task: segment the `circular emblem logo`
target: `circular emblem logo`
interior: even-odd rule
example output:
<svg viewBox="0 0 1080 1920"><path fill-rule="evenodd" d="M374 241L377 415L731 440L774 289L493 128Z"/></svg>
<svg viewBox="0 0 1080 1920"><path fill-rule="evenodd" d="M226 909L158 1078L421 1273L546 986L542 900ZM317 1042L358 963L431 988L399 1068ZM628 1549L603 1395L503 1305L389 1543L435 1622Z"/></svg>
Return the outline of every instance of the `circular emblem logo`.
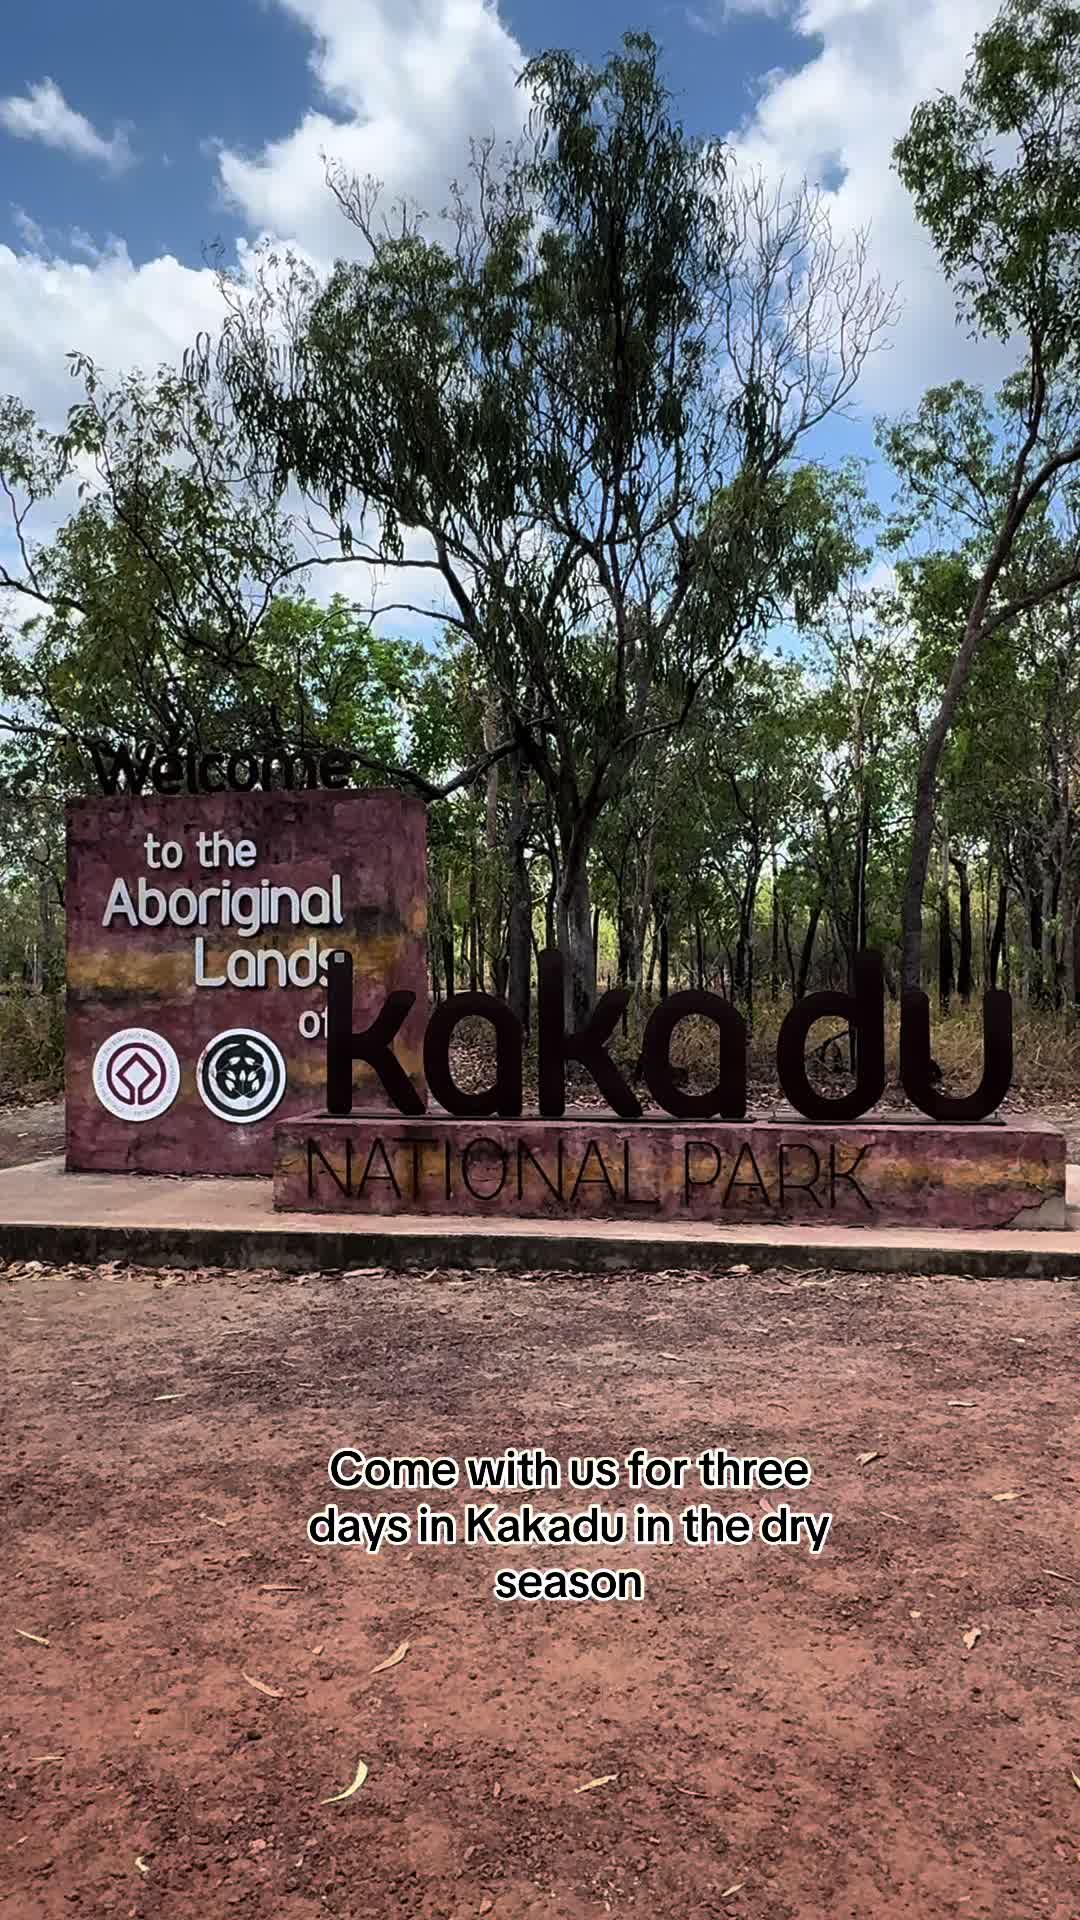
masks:
<svg viewBox="0 0 1080 1920"><path fill-rule="evenodd" d="M102 1044L95 1057L92 1073L93 1085L97 1098L110 1114L124 1121L143 1122L160 1117L172 1104L180 1089L181 1071L177 1055L168 1041L150 1030L132 1028L118 1031Z"/></svg>
<svg viewBox="0 0 1080 1920"><path fill-rule="evenodd" d="M261 1120L278 1105L286 1089L286 1065L280 1050L270 1038L253 1030L235 1029L218 1034L204 1049L197 1064L196 1081L201 1098L210 1111L230 1122L246 1124Z"/></svg>

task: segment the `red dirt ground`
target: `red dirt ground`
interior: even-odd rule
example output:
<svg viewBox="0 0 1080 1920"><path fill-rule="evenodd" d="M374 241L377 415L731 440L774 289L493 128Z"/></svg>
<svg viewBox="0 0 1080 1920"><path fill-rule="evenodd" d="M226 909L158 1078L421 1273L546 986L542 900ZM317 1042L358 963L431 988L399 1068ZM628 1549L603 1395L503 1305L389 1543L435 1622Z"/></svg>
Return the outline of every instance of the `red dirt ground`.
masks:
<svg viewBox="0 0 1080 1920"><path fill-rule="evenodd" d="M7 1270L0 1293L4 1353L3 1512L7 1582L3 1652L0 1914L4 1920L54 1920L80 1913L186 1920L466 1920L681 1920L728 1914L750 1920L1076 1920L1080 1910L1079 1291L1067 1284L828 1276L501 1278L497 1274L330 1278ZM465 1454L540 1443L553 1453L805 1452L815 1470L807 1506L836 1516L823 1555L797 1548L505 1549L317 1549L306 1542L306 1518L331 1497L326 1458L346 1443L370 1452ZM643 1568L648 1591L640 1604L499 1604L490 1593L498 1566L600 1563ZM415 1501L337 1494L338 1504L388 1509ZM353 1797L327 1806L364 1759L370 1775ZM563 1490L534 1504L583 1506L591 1496ZM372 1670L405 1640L409 1651L390 1671ZM650 1506L678 1510L686 1499L653 1493ZM431 1502L461 1513L458 1493Z"/></svg>

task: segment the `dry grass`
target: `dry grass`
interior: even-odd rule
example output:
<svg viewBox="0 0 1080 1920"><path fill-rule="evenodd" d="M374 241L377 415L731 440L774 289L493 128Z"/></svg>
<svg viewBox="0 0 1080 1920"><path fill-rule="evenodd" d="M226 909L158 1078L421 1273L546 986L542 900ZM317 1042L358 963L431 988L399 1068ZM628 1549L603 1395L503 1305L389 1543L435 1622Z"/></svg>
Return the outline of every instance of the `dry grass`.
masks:
<svg viewBox="0 0 1080 1920"><path fill-rule="evenodd" d="M1052 1096L1066 1101L1080 1096L1080 1017L1072 1012L1053 1013L1014 1005L1014 1079L1011 1103ZM932 1010L931 1033L933 1056L943 1070L942 1092L963 1093L976 1085L982 1070L981 1001L966 1009L957 1007L946 1017ZM752 1106L767 1106L780 1097L775 1061L777 1035L789 1003L764 1001L758 1004L749 1041L749 1079ZM677 1028L672 1047L672 1061L688 1070L687 1086L698 1091L713 1083L717 1049L716 1031L707 1020L690 1019ZM469 1020L460 1024L450 1058L462 1090L476 1090L490 1083L493 1066L492 1033L486 1022ZM852 1082L844 1069L845 1049L828 1041L841 1039L847 1030L842 1019L817 1022L808 1040L809 1077L825 1091L837 1094ZM886 1012L887 1105L905 1105L898 1079L899 1008L888 1002ZM626 1036L618 1029L609 1050L627 1077L633 1077L648 1009L630 1024ZM590 1079L568 1071L567 1080L573 1098L601 1104ZM535 1035L525 1055L526 1097L534 1096L536 1083Z"/></svg>
<svg viewBox="0 0 1080 1920"><path fill-rule="evenodd" d="M1057 1095L1065 1099L1080 1094L1080 1017L1071 1012L1055 1013L1014 1004L1014 1095ZM931 1007L931 1040L933 1055L944 1074L943 1090L958 1093L973 1088L981 1075L983 1054L981 998L967 1008L956 1007L946 1016ZM775 1042L787 1006L769 1003L757 1014L750 1043L750 1072L752 1084L775 1083ZM891 1001L886 1007L886 1055L889 1087L898 1094L899 1010ZM823 1020L813 1029L809 1044L815 1048L845 1030L842 1020ZM829 1074L829 1083L840 1086L843 1080Z"/></svg>
<svg viewBox="0 0 1080 1920"><path fill-rule="evenodd" d="M64 1003L62 995L33 994L18 991L0 996L0 1101L44 1099L62 1090L64 1067Z"/></svg>

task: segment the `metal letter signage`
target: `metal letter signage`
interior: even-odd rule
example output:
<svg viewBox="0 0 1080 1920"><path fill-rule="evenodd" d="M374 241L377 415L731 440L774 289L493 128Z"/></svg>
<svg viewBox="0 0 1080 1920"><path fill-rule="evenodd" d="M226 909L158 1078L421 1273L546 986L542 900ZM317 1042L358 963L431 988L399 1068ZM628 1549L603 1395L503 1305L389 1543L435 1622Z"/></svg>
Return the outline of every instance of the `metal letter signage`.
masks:
<svg viewBox="0 0 1080 1920"><path fill-rule="evenodd" d="M781 1089L797 1112L820 1124L848 1123L873 1110L886 1085L883 976L881 954L867 950L856 958L855 993L819 992L804 998L786 1015L777 1041L777 1070ZM736 1009L712 993L686 992L671 996L650 1015L642 1046L643 1073L650 1091L666 1112L678 1119L742 1119L746 1110L746 1027ZM505 1003L485 994L460 994L445 1002L434 1014L423 1045L428 1081L446 1113L461 1117L522 1117L522 1026ZM609 1105L622 1120L640 1119L643 1108L607 1053L607 1045L629 997L623 989L603 994L587 1026L571 1036L565 1032L562 957L551 949L540 956L538 1001L539 1115L560 1120L565 1114L565 1063L572 1059L586 1066ZM326 1061L326 1112L343 1118L352 1111L352 1062L358 1058L373 1067L398 1111L418 1116L428 1109L393 1053L393 1040L412 1003L407 995L394 994L364 1032L353 1032L352 958L343 952L330 957ZM970 1095L949 1099L931 1088L928 1002L922 993L903 996L900 1034L901 1075L907 1097L935 1122L974 1122L992 1115L1008 1093L1012 1071L1011 998L997 990L984 999L984 1071L978 1088ZM856 1087L845 1095L827 1098L812 1087L805 1068L805 1044L813 1022L827 1016L844 1016L854 1037ZM693 1014L712 1019L721 1036L721 1061L715 1086L704 1094L688 1094L677 1086L670 1064L670 1044L677 1023ZM481 1094L464 1094L453 1084L448 1065L448 1043L457 1021L471 1014L489 1019L496 1032L496 1082Z"/></svg>

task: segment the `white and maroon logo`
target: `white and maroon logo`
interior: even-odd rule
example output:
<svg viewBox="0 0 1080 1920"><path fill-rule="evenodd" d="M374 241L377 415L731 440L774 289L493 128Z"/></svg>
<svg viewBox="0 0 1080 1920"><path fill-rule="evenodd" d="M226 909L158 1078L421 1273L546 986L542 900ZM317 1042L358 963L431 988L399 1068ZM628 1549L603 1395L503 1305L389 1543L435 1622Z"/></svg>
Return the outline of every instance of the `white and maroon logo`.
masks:
<svg viewBox="0 0 1080 1920"><path fill-rule="evenodd" d="M168 1041L150 1030L129 1027L113 1035L99 1048L93 1064L93 1086L98 1099L110 1114L124 1121L141 1122L157 1118L171 1106L180 1089L181 1071L177 1055Z"/></svg>

